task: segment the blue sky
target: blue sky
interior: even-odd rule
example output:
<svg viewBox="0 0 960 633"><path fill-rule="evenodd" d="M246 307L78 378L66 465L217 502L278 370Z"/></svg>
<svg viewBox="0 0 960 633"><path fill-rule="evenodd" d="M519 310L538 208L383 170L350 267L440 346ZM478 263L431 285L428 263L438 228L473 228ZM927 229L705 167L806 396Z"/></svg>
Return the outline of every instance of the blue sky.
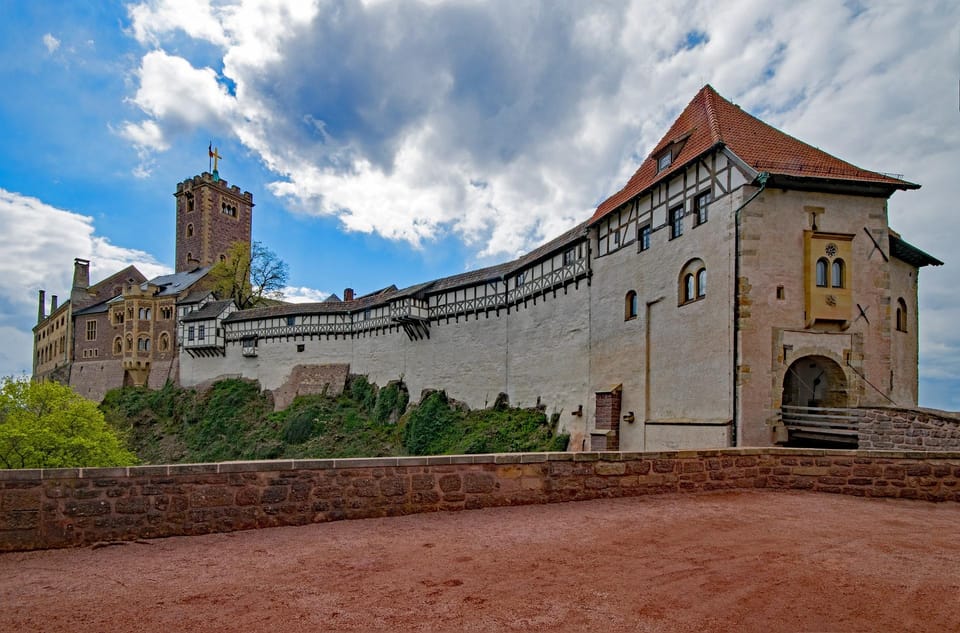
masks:
<svg viewBox="0 0 960 633"><path fill-rule="evenodd" d="M0 218L6 237L0 252L0 375L28 373L37 289L67 296L73 257L91 258L94 280L132 262L149 275L168 271L173 259L173 194L177 182L208 169L207 142L219 147L221 177L255 195L254 235L290 263L290 299L317 299L350 285L361 294L393 283L402 286L511 258L588 217L597 203L620 187L704 82L771 124L862 167L897 174L924 186L920 191L896 193L890 202L891 225L910 241L948 263L921 273L921 405L960 410L959 301L952 278L952 249L958 233L960 118L960 9L951 2L688 2L256 1L151 0L140 2L59 2L0 0Z"/></svg>

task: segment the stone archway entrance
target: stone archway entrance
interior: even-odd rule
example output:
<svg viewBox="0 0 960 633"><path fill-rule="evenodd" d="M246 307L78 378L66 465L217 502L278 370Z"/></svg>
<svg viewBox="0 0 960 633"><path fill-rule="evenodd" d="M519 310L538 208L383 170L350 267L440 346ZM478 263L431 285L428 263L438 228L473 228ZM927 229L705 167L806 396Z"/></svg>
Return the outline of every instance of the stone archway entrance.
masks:
<svg viewBox="0 0 960 633"><path fill-rule="evenodd" d="M839 408L846 408L849 403L847 379L841 366L829 357L812 355L803 357L793 362L784 376L782 402L783 406Z"/></svg>

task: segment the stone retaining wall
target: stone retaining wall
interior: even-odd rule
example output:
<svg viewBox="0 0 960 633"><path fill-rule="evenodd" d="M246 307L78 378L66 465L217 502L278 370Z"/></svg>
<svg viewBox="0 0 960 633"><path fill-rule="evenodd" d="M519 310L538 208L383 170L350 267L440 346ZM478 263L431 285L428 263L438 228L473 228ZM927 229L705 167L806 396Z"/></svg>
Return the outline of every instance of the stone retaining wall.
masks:
<svg viewBox="0 0 960 633"><path fill-rule="evenodd" d="M0 471L0 552L89 545L98 542L197 534L382 516L666 493L738 489L792 489L875 497L889 497L960 502L960 453L906 453L765 448L659 453L544 453L330 460L294 460L116 468Z"/></svg>
<svg viewBox="0 0 960 633"><path fill-rule="evenodd" d="M862 450L950 451L960 451L960 416L954 413L929 409L889 407L862 409L858 438L858 447Z"/></svg>

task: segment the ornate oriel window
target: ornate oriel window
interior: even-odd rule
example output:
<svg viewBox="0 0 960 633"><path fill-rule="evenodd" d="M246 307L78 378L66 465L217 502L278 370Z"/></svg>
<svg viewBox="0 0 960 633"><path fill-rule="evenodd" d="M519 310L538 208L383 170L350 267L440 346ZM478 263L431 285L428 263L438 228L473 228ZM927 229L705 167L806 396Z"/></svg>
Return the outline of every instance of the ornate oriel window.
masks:
<svg viewBox="0 0 960 633"><path fill-rule="evenodd" d="M804 232L804 308L806 328L814 327L817 322L832 323L849 323L852 315L853 301L852 288L854 280L851 268L853 260L852 242L855 235L809 230Z"/></svg>

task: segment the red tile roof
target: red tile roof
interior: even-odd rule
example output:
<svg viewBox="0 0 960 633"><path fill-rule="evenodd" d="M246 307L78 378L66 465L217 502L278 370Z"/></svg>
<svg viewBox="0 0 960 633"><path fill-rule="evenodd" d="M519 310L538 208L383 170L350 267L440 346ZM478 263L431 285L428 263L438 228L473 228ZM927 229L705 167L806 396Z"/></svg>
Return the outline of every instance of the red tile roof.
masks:
<svg viewBox="0 0 960 633"><path fill-rule="evenodd" d="M592 218L591 224L653 185L684 169L691 162L714 147L724 145L738 157L757 171L791 177L883 185L891 189L917 189L919 185L857 167L784 133L756 118L722 97L709 85L705 85L691 101L623 189L600 204ZM657 173L657 157L672 144L674 155L670 167Z"/></svg>

